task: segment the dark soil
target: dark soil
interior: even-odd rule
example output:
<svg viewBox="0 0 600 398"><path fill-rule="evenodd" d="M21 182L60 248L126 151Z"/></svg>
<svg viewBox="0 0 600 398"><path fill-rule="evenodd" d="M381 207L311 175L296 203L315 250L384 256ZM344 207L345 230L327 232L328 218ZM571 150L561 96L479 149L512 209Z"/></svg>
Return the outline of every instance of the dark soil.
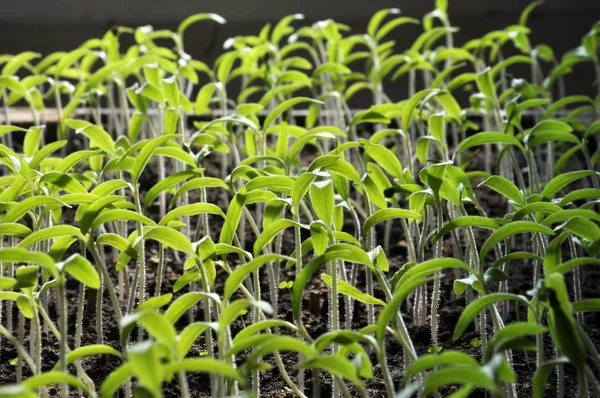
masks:
<svg viewBox="0 0 600 398"><path fill-rule="evenodd" d="M454 327L466 304L466 297L454 295L452 281L455 275L446 275L442 280L442 289L439 308L439 341L444 350L460 350L480 359L482 351L470 342L480 334L472 326L457 342L451 341ZM327 294L327 287L318 276L318 271L308 287L304 304L304 323L313 338L327 331L329 316L327 305L324 300ZM522 352L514 352L514 368L518 376L517 389L521 397L531 396L532 379L535 368L535 353L529 353L527 357ZM108 375L120 365L120 360L110 356L85 357L82 366L98 388ZM533 274L532 265L528 262L513 262L508 271L510 277L509 292L524 294L532 287ZM293 395L283 380L272 360L267 358L274 369L261 375L261 397L287 397ZM431 331L429 325L415 325L409 309L404 307L404 315L409 331L418 354L426 354L431 346ZM10 363L18 356L12 345L3 338L0 348L0 385L16 382L16 366ZM114 319L113 307L105 293L103 311L104 343L121 350L118 326ZM400 229L394 229L389 255L390 277L406 262L406 243ZM403 381L404 355L400 344L390 339L387 345L388 364L397 387ZM486 188L478 188L476 192L480 202L490 217L503 217L508 204ZM596 268L582 268L583 298L600 298L600 271ZM170 294L176 281L183 273L183 265L171 251L168 255L162 292ZM69 346L74 347L76 311L78 307L79 284L70 282L68 286L69 308ZM58 361L58 345L54 336L43 333L43 360L44 370L50 370ZM93 305L84 311L82 345L96 344L97 340L95 313ZM318 386L321 398L331 396L330 379L321 373L315 383L311 372L306 373L307 396L317 396L314 386ZM375 378L365 381L370 396L375 397L385 396L385 388L376 356L371 355ZM208 375L188 374L189 388L193 397L209 396L210 388ZM600 315L593 313L585 315L584 328L596 346L600 348ZM157 249L149 242L147 258L148 262L147 292L154 293ZM277 308L277 318L292 321L290 294L280 289ZM354 311L352 328L356 330L367 325L365 306L357 302ZM574 396L576 392L574 370L566 367L566 396ZM295 354L283 354L282 358L290 375L295 376L298 359ZM205 160L208 175L219 175L219 158L211 156ZM203 335L192 348L188 356L205 355L206 348ZM179 385L174 381L164 386L164 397L179 397ZM322 296L320 310L308 312L310 293ZM283 253L291 253L293 238L291 233L285 232ZM143 185L147 188L157 182L156 175L145 173ZM271 301L266 275L262 280L263 300ZM248 314L244 320L240 319L233 325L233 333L241 330L250 319ZM548 397L556 393L555 378L552 374L546 393ZM221 225L216 217L212 222L212 237L217 239ZM217 278L217 292L222 290L226 274L220 269ZM229 199L212 196L207 200L225 207ZM550 339L546 337L546 359L554 355ZM507 322L514 321L516 315L512 304L509 313L504 315ZM452 256L452 244L449 240L444 244L445 256ZM55 303L52 299L49 306L50 318L56 319ZM293 271L283 271L281 280L293 280ZM191 320L185 315L176 326L180 330ZM25 321L25 347L28 347L29 322ZM251 249L254 234L248 227L247 238ZM108 266L114 271L114 261L107 250ZM15 325L13 332L16 337L17 311L13 306L13 317ZM202 310L198 309L195 314L195 321L203 320ZM5 325L7 307L4 303L2 310L2 318ZM363 288L365 282L363 277L359 277L358 288ZM481 243L486 237L486 233L480 233L477 238ZM493 328L488 321L488 336L493 336ZM52 389L49 395L60 396L59 390ZM472 396L485 396L484 392L475 392ZM129 273L133 272L134 264L129 264ZM189 291L185 288L174 296ZM72 215L66 214L64 219L72 219ZM150 207L151 211L157 212L157 207ZM25 365L24 376L29 376ZM377 236L383 237L382 229ZM381 292L376 291L376 295L382 296Z"/></svg>

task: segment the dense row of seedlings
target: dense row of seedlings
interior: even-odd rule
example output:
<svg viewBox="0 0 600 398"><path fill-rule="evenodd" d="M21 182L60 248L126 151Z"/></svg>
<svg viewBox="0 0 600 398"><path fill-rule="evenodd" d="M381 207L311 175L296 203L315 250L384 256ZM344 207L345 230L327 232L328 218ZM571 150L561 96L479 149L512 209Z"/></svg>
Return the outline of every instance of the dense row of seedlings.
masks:
<svg viewBox="0 0 600 398"><path fill-rule="evenodd" d="M301 15L289 16L255 36L235 37L225 43L226 52L211 67L185 54L184 35L189 25L204 20L226 22L212 13L188 17L176 31L118 27L72 51L41 56L32 52L0 57L4 126L0 126L3 175L0 179L1 344L16 347L15 384L0 388L0 396L49 396L52 385L60 384L60 395L112 397L118 390L141 397L161 397L163 384L175 380L182 398L199 392L187 383L190 372L209 373L212 397L260 392L261 372L277 372L296 396L316 393L319 383L331 382L331 396L367 395L365 381L372 378L376 362L388 396L426 395L457 384L452 396L466 396L475 389L485 389L493 396L517 396L514 356L520 350L536 352L525 359L536 367L532 395L542 396L550 373L556 372L558 396L575 392L565 390L565 364L575 370L578 397L600 394L593 368L600 371L600 356L583 327L583 312L600 310L600 298L582 298L582 266L600 264L600 216L597 209L600 152L588 150L600 129L600 109L600 97L564 96L563 76L580 63L589 64L600 79L600 24L596 24L577 48L558 59L548 45L531 46L526 21L535 4L525 9L519 23L456 47L445 1L437 0L435 10L419 21L388 8L373 15L365 34L349 34L347 26L328 20L294 29ZM454 292L468 302L453 332L457 341L475 321L481 353L478 360L463 351L443 350L438 337L438 308L442 276L455 275ZM329 331L315 337L306 326L306 287L317 278L328 285ZM97 386L81 361L92 354L118 357L123 363ZM392 30L420 22L424 32L401 54L386 37ZM431 354L418 356L403 313L410 312L410 322L431 327ZM482 185L508 200L503 218L490 218L477 198ZM388 256L394 229L400 228L406 241L408 259L397 272L390 272ZM527 263L533 270L533 291L510 294L514 268ZM82 345L85 302L96 303L96 345ZM120 343L105 344L103 318L104 295L120 328ZM169 252L179 259L185 270L170 293L162 294ZM48 142L41 114L49 103L57 104L59 120L57 141ZM10 125L11 106L26 102L36 123L27 129ZM394 378L385 352L392 339L403 347L402 379ZM59 344L58 362L50 371L42 359L43 334ZM74 337L69 338L68 280L78 281ZM391 102L383 81L407 79L406 101ZM374 106L354 114L348 102L358 91L371 92ZM278 290L290 291L293 323L281 319ZM188 116L210 112L220 116L189 129ZM159 181L145 190L139 181L153 164ZM525 79L511 78L507 70L519 63L531 68ZM366 324L360 331L352 328L356 306L366 311ZM220 160L219 178L209 176L203 166L211 158ZM298 353L297 367L281 361L282 352ZM468 106L461 107L454 97L459 90L470 94ZM486 157L482 169L470 167L480 148ZM293 106L308 110L302 126L293 115ZM123 35L133 35L136 44L124 49L118 44ZM158 244L158 260L150 266L147 248ZM242 85L237 99L227 95L232 80ZM242 316L246 327L234 335L231 325ZM525 113L532 113L536 123L530 128L522 123ZM374 132L361 138L358 126L370 125ZM187 355L192 346L200 344L205 355ZM284 233L294 237L293 245L284 245ZM148 274L154 274L154 289L148 289ZM451 254L443 252L443 240L450 242ZM555 349L551 355L543 349L550 343Z"/></svg>

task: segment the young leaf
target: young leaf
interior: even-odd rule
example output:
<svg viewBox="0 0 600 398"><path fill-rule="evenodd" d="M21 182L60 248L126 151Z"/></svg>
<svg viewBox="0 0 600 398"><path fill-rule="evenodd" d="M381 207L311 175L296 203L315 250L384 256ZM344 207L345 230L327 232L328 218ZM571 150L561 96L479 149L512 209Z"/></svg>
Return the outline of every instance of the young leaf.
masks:
<svg viewBox="0 0 600 398"><path fill-rule="evenodd" d="M391 208L379 210L372 214L365 222L363 226L363 239L365 239L370 230L376 225L384 221L400 218L404 218L412 221L419 218L420 214L416 212L408 210L403 209Z"/></svg>
<svg viewBox="0 0 600 398"><path fill-rule="evenodd" d="M600 173L594 171L588 170L583 170L581 171L576 171L562 174L554 178L546 184L542 192L542 195L547 198L550 199L557 193L563 189L566 186L582 178L595 176L596 177L600 176Z"/></svg>
<svg viewBox="0 0 600 398"><path fill-rule="evenodd" d="M331 179L325 179L323 180L313 182L310 187L310 195L312 206L318 218L324 222L327 228L331 228L333 223L335 203L333 183Z"/></svg>
<svg viewBox="0 0 600 398"><path fill-rule="evenodd" d="M519 295L503 293L493 293L481 297L470 303L463 311L455 327L453 335L453 340L455 341L463 335L467 327L478 314L488 306L500 302L508 300L515 300L520 301L529 306L530 304L526 297Z"/></svg>
<svg viewBox="0 0 600 398"><path fill-rule="evenodd" d="M245 189L237 193L233 198L229 205L226 218L219 238L219 243L231 244L237 229L246 200L246 196Z"/></svg>
<svg viewBox="0 0 600 398"><path fill-rule="evenodd" d="M360 302L367 304L380 305L385 307L385 302L372 296L362 292L358 289L347 282L338 279L337 283L338 285L338 291L340 294L348 296ZM321 278L328 286L332 287L332 279L330 275L326 274L321 274Z"/></svg>
<svg viewBox="0 0 600 398"><path fill-rule="evenodd" d="M214 304L220 305L221 301L218 295L212 293L192 292L183 295L175 300L164 313L165 317L170 323L175 324L181 317L187 311L195 305L202 299L210 299L216 303Z"/></svg>
<svg viewBox="0 0 600 398"><path fill-rule="evenodd" d="M254 244L253 251L255 257L259 256L260 252L267 244L271 243L275 236L287 228L296 227L307 229L309 228L307 226L287 219L280 219L272 223L259 235Z"/></svg>
<svg viewBox="0 0 600 398"><path fill-rule="evenodd" d="M464 227L471 227L491 229L494 230L499 228L501 226L494 220L486 217L474 216L462 216L455 219L445 224L442 228L433 239L434 242L440 239L446 234L454 229Z"/></svg>
<svg viewBox="0 0 600 398"><path fill-rule="evenodd" d="M153 152L161 145L170 140L172 140L178 137L178 135L174 134L172 135L167 135L156 138L152 140L144 145L136 158L130 171L132 177L133 185L137 184L140 177Z"/></svg>
<svg viewBox="0 0 600 398"><path fill-rule="evenodd" d="M195 203L175 208L167 213L160 222L159 225L163 226L167 225L171 221L184 216L189 216L201 214L215 214L220 216L224 218L226 217L222 210L217 206L213 204L209 203Z"/></svg>
<svg viewBox="0 0 600 398"><path fill-rule="evenodd" d="M501 176L491 176L478 186L486 186L490 188L499 193L508 199L521 206L525 206L526 203L523 194L512 182L505 178Z"/></svg>
<svg viewBox="0 0 600 398"><path fill-rule="evenodd" d="M66 122L67 126L75 130L77 134L85 134L90 140L92 146L96 146L106 152L110 154L114 153L115 148L113 140L107 132L100 127L83 120L68 119Z"/></svg>
<svg viewBox="0 0 600 398"><path fill-rule="evenodd" d="M265 254L237 267L229 276L225 282L224 293L223 297L224 302L227 302L234 292L251 273L267 263L272 262L285 260L290 261L295 261L295 259L277 254Z"/></svg>
<svg viewBox="0 0 600 398"><path fill-rule="evenodd" d="M80 282L92 289L100 289L100 279L98 273L87 259L78 254L74 254L63 262L56 263L56 267L60 270L68 273Z"/></svg>
<svg viewBox="0 0 600 398"><path fill-rule="evenodd" d="M485 257L492 248L497 244L510 236L523 233L541 233L550 235L554 235L554 231L549 228L535 222L523 221L515 221L499 228L488 238L480 250L480 263L484 261Z"/></svg>
<svg viewBox="0 0 600 398"><path fill-rule="evenodd" d="M496 101L496 90L493 81L493 77L489 67L483 71L477 74L476 78L476 82L479 89L482 94L484 94L487 99L491 101Z"/></svg>
<svg viewBox="0 0 600 398"><path fill-rule="evenodd" d="M367 140L361 139L360 142L363 146L370 157L373 159L392 176L402 181L404 180L402 167L397 157L393 152L382 145L373 144Z"/></svg>
<svg viewBox="0 0 600 398"><path fill-rule="evenodd" d="M473 147L488 144L502 143L511 145L516 146L521 149L523 149L521 144L518 139L514 137L504 133L496 132L481 132L474 135L464 140L460 143L456 149L457 153L458 152L464 151Z"/></svg>
<svg viewBox="0 0 600 398"><path fill-rule="evenodd" d="M308 102L322 105L323 102L311 98L305 97L297 97L286 101L280 104L268 115L263 124L263 131L266 131L267 129L280 115L291 107L300 103Z"/></svg>
<svg viewBox="0 0 600 398"><path fill-rule="evenodd" d="M181 371L185 372L218 374L223 377L236 380L241 383L246 382L240 374L233 366L217 359L207 358L189 358L183 360L165 365L165 371L173 374Z"/></svg>
<svg viewBox="0 0 600 398"><path fill-rule="evenodd" d="M159 226L155 227L151 227L144 233L143 237L144 240L151 239L158 241L166 246L193 256L195 254L191 243L185 235L171 228L164 226Z"/></svg>

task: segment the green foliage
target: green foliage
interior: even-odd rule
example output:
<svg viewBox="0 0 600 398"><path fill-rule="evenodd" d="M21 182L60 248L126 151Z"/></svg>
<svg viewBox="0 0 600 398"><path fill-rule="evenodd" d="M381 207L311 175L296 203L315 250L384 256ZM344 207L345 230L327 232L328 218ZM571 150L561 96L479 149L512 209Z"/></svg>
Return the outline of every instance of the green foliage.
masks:
<svg viewBox="0 0 600 398"><path fill-rule="evenodd" d="M600 362L583 320L585 313L600 311L600 299L583 295L587 269L600 265L599 152L591 153L599 133L600 96L564 95L564 76L587 65L599 74L600 25L594 25L574 50L560 56L549 45L530 43L528 19L542 2L529 4L515 24L455 46L448 0L436 0L434 9L418 21L393 8L375 12L363 34L330 19L306 26L300 14L290 15L252 35L232 37L224 44L225 52L211 65L187 55L185 35L197 23L226 23L222 17L209 13L192 14L174 30L117 27L71 51L44 56L33 52L0 56L0 99L7 120L16 105L29 106L34 122L27 126L0 125L0 305L8 317L0 319L1 344L16 348L14 384L0 387L0 397L48 396L57 384L61 395L110 397L125 393L143 397L161 397L166 384L177 383L182 397L195 395L188 373L208 374L211 396L260 395L261 374L277 368L268 378L296 396L305 396L305 370L312 370L315 385L331 379L331 397L372 394L370 379L383 380L386 396L447 394L447 386L459 386L451 396L465 397L484 389L494 396L515 396L521 369L535 369L530 395L543 396L550 373L557 367L559 388L565 388L561 368L568 363L576 369L578 396L600 395L597 377L588 364ZM448 303L448 281L466 300L450 340L438 333L438 315ZM111 356L119 365L95 386L85 361L93 356ZM413 344L408 322L432 329L427 354ZM403 380L385 352L395 338L406 356ZM421 33L409 48L399 49L391 32L414 28ZM57 104L57 140L42 125L41 112ZM42 363L42 344L59 345L56 363ZM533 289L524 293L517 268L531 267ZM96 342L91 343L83 318L94 312ZM354 110L352 103L359 96L373 96L370 108ZM409 92L399 94L389 80L406 80ZM459 351L467 337L480 358ZM514 365L517 350L526 351L525 364ZM512 77L519 66L532 70L530 76ZM549 358L545 343L557 347L555 358ZM95 114L107 104L106 118ZM282 310L290 299L291 314ZM468 331L475 322L477 337Z"/></svg>

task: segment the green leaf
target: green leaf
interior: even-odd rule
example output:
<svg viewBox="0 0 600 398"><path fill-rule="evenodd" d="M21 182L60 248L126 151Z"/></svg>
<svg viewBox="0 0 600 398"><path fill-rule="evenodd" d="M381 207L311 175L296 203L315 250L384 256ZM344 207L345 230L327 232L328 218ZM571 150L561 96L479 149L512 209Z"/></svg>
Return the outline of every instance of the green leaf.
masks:
<svg viewBox="0 0 600 398"><path fill-rule="evenodd" d="M496 132L481 132L474 135L464 140L460 143L456 149L457 153L458 152L464 151L473 147L488 144L498 144L502 143L515 146L523 150L521 143L514 137L504 133Z"/></svg>
<svg viewBox="0 0 600 398"><path fill-rule="evenodd" d="M7 398L36 398L40 396L29 389L22 385L12 384L8 384L0 387L0 396Z"/></svg>
<svg viewBox="0 0 600 398"><path fill-rule="evenodd" d="M486 217L476 216L462 216L455 219L445 224L442 228L436 235L433 240L434 242L440 239L446 234L451 231L457 228L471 227L491 229L494 230L498 229L501 226L494 220Z"/></svg>
<svg viewBox="0 0 600 398"><path fill-rule="evenodd" d="M525 143L531 148L533 148L547 142L569 142L579 144L580 142L576 135L572 134L573 128L569 125L563 122L555 120L544 120L534 127L525 138Z"/></svg>
<svg viewBox="0 0 600 398"><path fill-rule="evenodd" d="M287 100L280 104L268 115L263 124L263 131L266 131L267 129L280 115L291 107L300 103L308 102L322 105L323 102L310 98L306 97L297 97Z"/></svg>
<svg viewBox="0 0 600 398"><path fill-rule="evenodd" d="M162 84L163 92L169 106L176 108L179 106L179 101L180 95L177 80L175 74L169 78L162 79Z"/></svg>
<svg viewBox="0 0 600 398"><path fill-rule="evenodd" d="M352 363L345 358L337 355L318 355L314 356L311 356L303 362L301 366L307 368L321 369L339 377L346 379L358 385L362 386L362 382L358 374L357 370Z"/></svg>
<svg viewBox="0 0 600 398"><path fill-rule="evenodd" d="M476 79L475 79L478 87L481 93L484 94L487 99L491 101L496 101L496 90L493 81L493 77L489 67L483 71L477 74Z"/></svg>
<svg viewBox="0 0 600 398"><path fill-rule="evenodd" d="M41 126L35 126L30 128L25 135L23 146L23 152L29 157L33 156L35 152L39 149L40 141L44 128Z"/></svg>
<svg viewBox="0 0 600 398"><path fill-rule="evenodd" d="M215 214L220 216L224 218L226 217L221 208L213 204L209 203L195 203L175 208L167 213L160 222L159 225L164 226L170 222L180 217L187 216L202 214Z"/></svg>
<svg viewBox="0 0 600 398"><path fill-rule="evenodd" d="M205 373L219 375L223 377L236 380L241 383L245 383L244 379L236 369L231 365L219 360L210 358L193 358L191 359L184 359L178 362L175 362L165 365L165 371L173 374L181 371L185 372L200 373Z"/></svg>
<svg viewBox="0 0 600 398"><path fill-rule="evenodd" d="M362 292L358 289L347 282L338 279L337 282L338 292L343 295L348 296L360 302L367 304L380 305L385 307L385 302L370 295ZM327 274L321 274L322 280L330 287L332 287L332 277Z"/></svg>
<svg viewBox="0 0 600 398"><path fill-rule="evenodd" d="M475 271L464 262L453 258L439 258L430 260L414 265L405 272L400 279L398 284L407 283L412 279L419 279L431 275L448 268L457 268L465 270L471 274L475 274Z"/></svg>
<svg viewBox="0 0 600 398"><path fill-rule="evenodd" d="M1 75L13 75L17 72L23 67L29 64L29 62L42 56L41 54L29 51L26 51L10 57L10 58L2 70Z"/></svg>
<svg viewBox="0 0 600 398"><path fill-rule="evenodd" d="M93 344L77 348L70 352L66 356L66 363L69 364L75 362L75 361L88 356L105 355L110 355L122 358L122 354L112 347L107 345L101 344ZM58 369L59 363L53 368L56 370Z"/></svg>
<svg viewBox="0 0 600 398"><path fill-rule="evenodd" d="M380 41L386 37L391 31L397 27L408 23L415 24L419 24L419 21L416 19L408 17L398 17L388 22L381 27L377 32L375 36L376 40Z"/></svg>
<svg viewBox="0 0 600 398"><path fill-rule="evenodd" d="M354 126L358 124L367 123L373 123L388 124L392 121L383 114L370 110L359 112L355 114L350 122L350 126Z"/></svg>
<svg viewBox="0 0 600 398"><path fill-rule="evenodd" d="M307 226L287 219L280 219L272 223L259 235L254 244L253 248L254 256L258 258L261 251L265 246L272 242L276 235L288 228L297 227L307 229L309 228Z"/></svg>
<svg viewBox="0 0 600 398"><path fill-rule="evenodd" d="M403 169L400 162L395 154L390 150L382 145L374 144L361 138L360 142L369 156L373 159L385 170L392 176L402 181L404 180Z"/></svg>
<svg viewBox="0 0 600 398"><path fill-rule="evenodd" d="M595 199L600 198L600 189L592 188L583 188L567 193L560 202L559 205L560 207L564 207L576 201L588 199Z"/></svg>
<svg viewBox="0 0 600 398"><path fill-rule="evenodd" d="M234 51L222 55L219 59L220 61L217 70L217 76L218 80L222 85L228 82L232 68L234 63L238 57L238 53Z"/></svg>
<svg viewBox="0 0 600 398"><path fill-rule="evenodd" d="M348 162L335 155L326 155L320 157L313 161L309 167L308 171L313 172L318 170L325 171L336 174L350 181L355 182L360 188L361 180L359 175L355 168Z"/></svg>
<svg viewBox="0 0 600 398"><path fill-rule="evenodd" d="M82 134L86 136L90 139L91 147L97 147L110 154L114 153L115 148L114 143L111 137L104 129L89 122L81 120L68 119L65 124L76 131L76 134Z"/></svg>
<svg viewBox="0 0 600 398"><path fill-rule="evenodd" d="M427 98L430 94L440 92L436 89L426 89L421 91L420 91L413 96L406 104L403 111L402 118L402 129L407 132L409 129L413 113L417 106L420 101L427 96Z"/></svg>
<svg viewBox="0 0 600 398"><path fill-rule="evenodd" d="M326 224L327 228L331 228L333 223L335 203L333 181L330 179L325 179L320 181L314 181L310 187L310 195L312 206L318 218Z"/></svg>
<svg viewBox="0 0 600 398"><path fill-rule="evenodd" d="M344 253L350 253L343 250L334 250L330 249L322 255L315 258L302 268L296 278L292 292L292 308L295 320L297 325L302 325L301 316L301 305L303 293L305 288L312 276L321 265L339 257Z"/></svg>
<svg viewBox="0 0 600 398"><path fill-rule="evenodd" d="M507 325L498 331L492 340L490 341L486 351L490 352L494 349L492 348L501 342L525 336L530 336L540 334L546 332L547 328L541 325L535 323L521 322L518 322Z"/></svg>
<svg viewBox="0 0 600 398"><path fill-rule="evenodd" d="M164 313L165 317L170 323L175 324L183 314L195 305L202 299L210 299L220 306L221 301L218 295L214 293L191 292L183 295L176 299L169 307Z"/></svg>
<svg viewBox="0 0 600 398"><path fill-rule="evenodd" d="M85 384L77 378L61 371L49 371L28 378L22 381L21 385L33 390L57 384L67 384L85 391L85 392L89 394L89 390Z"/></svg>
<svg viewBox="0 0 600 398"><path fill-rule="evenodd" d="M404 377L406 381L412 376L433 368L451 365L469 367L476 367L480 364L472 356L458 351L448 351L444 350L441 354L424 355L420 357L412 363Z"/></svg>
<svg viewBox="0 0 600 398"><path fill-rule="evenodd" d="M39 266L19 266L16 270L15 278L17 282L16 288L29 288L34 287L37 285L39 273Z"/></svg>
<svg viewBox="0 0 600 398"><path fill-rule="evenodd" d="M344 74L346 75L352 73L350 69L344 65L334 62L327 62L320 65L314 70L313 74L313 78L316 78L325 73L328 73L333 75L338 74Z"/></svg>
<svg viewBox="0 0 600 398"><path fill-rule="evenodd" d="M544 4L544 1L535 1L531 3L522 11L520 16L519 19L519 25L524 26L528 25L527 24L528 18L531 12L538 6Z"/></svg>
<svg viewBox="0 0 600 398"><path fill-rule="evenodd" d="M143 238L144 240L151 239L158 241L166 246L193 256L195 254L191 243L185 235L171 228L164 226L159 226L155 227L151 227L144 233Z"/></svg>
<svg viewBox="0 0 600 398"><path fill-rule="evenodd" d="M0 276L0 289L5 290L10 290L14 288L17 284L18 283L16 279L10 277Z"/></svg>
<svg viewBox="0 0 600 398"><path fill-rule="evenodd" d="M387 16L391 14L400 14L400 9L396 8L390 8L388 9L384 9L376 12L369 21L367 29L367 33L372 37L376 37L378 31L381 24L385 18Z"/></svg>
<svg viewBox="0 0 600 398"><path fill-rule="evenodd" d="M220 24L225 24L226 20L220 16L216 14L212 13L199 13L188 17L183 21L182 21L178 27L177 33L181 36L183 36L184 32L193 24L200 21L207 20L211 20L216 22Z"/></svg>
<svg viewBox="0 0 600 398"><path fill-rule="evenodd" d="M525 206L526 204L525 199L522 192L512 182L505 178L501 176L491 176L479 185L488 187L499 193L508 199L517 204L521 206Z"/></svg>
<svg viewBox="0 0 600 398"><path fill-rule="evenodd" d="M13 223L0 223L0 237L6 236L10 236L25 237L31 234L31 230L27 227L21 224Z"/></svg>
<svg viewBox="0 0 600 398"><path fill-rule="evenodd" d="M566 230L578 236L591 242L596 242L600 241L600 228L593 222L585 218L581 217L573 217L565 223L558 227L554 229L559 230Z"/></svg>
<svg viewBox="0 0 600 398"><path fill-rule="evenodd" d="M578 301L572 303L573 312L595 312L600 311L600 299L596 298L597 299L586 299Z"/></svg>
<svg viewBox="0 0 600 398"><path fill-rule="evenodd" d="M101 225L108 222L119 221L134 221L145 225L152 226L158 225L152 220L147 217L140 214L136 212L131 210L121 209L115 209L113 210L109 210L102 213L94 219L92 224L90 230L94 231Z"/></svg>
<svg viewBox="0 0 600 398"><path fill-rule="evenodd" d="M501 227L494 232L486 241L480 250L480 263L484 262L485 257L494 246L505 239L513 235L525 233L538 233L550 235L554 235L554 231L549 228L535 222L523 221L515 221Z"/></svg>
<svg viewBox="0 0 600 398"><path fill-rule="evenodd" d="M145 82L139 89L135 90L135 94L147 98L160 104L163 104L164 100L163 93L158 86L150 82Z"/></svg>
<svg viewBox="0 0 600 398"><path fill-rule="evenodd" d="M34 196L24 199L19 202L8 211L5 215L3 222L10 223L18 221L25 214L31 210L37 207L48 205L64 205L70 207L58 199L48 196Z"/></svg>
<svg viewBox="0 0 600 398"><path fill-rule="evenodd" d="M56 267L60 270L68 273L80 282L92 289L100 289L100 279L98 273L87 259L78 254L74 254L62 262L57 263Z"/></svg>
<svg viewBox="0 0 600 398"><path fill-rule="evenodd" d="M545 361L536 371L534 375L533 382L533 398L542 398L547 385L547 380L550 374L555 366L559 366L570 363L566 357L562 357L557 359Z"/></svg>
<svg viewBox="0 0 600 398"><path fill-rule="evenodd" d="M19 310L24 317L28 319L32 319L34 315L33 310L33 309L29 300L25 295L19 295L16 299L16 303Z"/></svg>
<svg viewBox="0 0 600 398"><path fill-rule="evenodd" d="M110 196L100 197L93 202L86 208L81 207L78 209L78 213L82 210L84 210L80 221L80 229L83 234L87 234L93 224L94 220L98 217L100 213L104 210L110 205L114 203L125 199L125 196L114 196Z"/></svg>
<svg viewBox="0 0 600 398"><path fill-rule="evenodd" d="M148 334L168 347L173 347L176 339L176 332L174 326L168 321L168 317L157 312L146 310L147 311L134 312L123 317L119 323L121 330L121 343L123 347L127 346L127 338L137 323L141 324L148 332Z"/></svg>
<svg viewBox="0 0 600 398"><path fill-rule="evenodd" d="M118 389L128 380L134 375L132 365L130 361L126 363L109 374L102 384L100 390L100 398L113 398Z"/></svg>
<svg viewBox="0 0 600 398"><path fill-rule="evenodd" d="M153 297L145 301L136 308L134 312L138 312L148 310L155 310L162 307L167 304L171 301L173 295L170 293L164 294L159 296Z"/></svg>
<svg viewBox="0 0 600 398"><path fill-rule="evenodd" d="M197 339L200 334L201 334L207 329L212 327L213 329L218 328L218 323L195 322L186 326L184 330L179 334L177 342L177 350L179 357L184 358L193 344Z"/></svg>
<svg viewBox="0 0 600 398"><path fill-rule="evenodd" d="M78 228L68 225L58 225L42 229L41 229L31 234L21 241L16 247L26 248L31 246L38 242L45 240L55 239L62 236L72 236L77 238L83 241L84 237L81 233Z"/></svg>
<svg viewBox="0 0 600 398"><path fill-rule="evenodd" d="M223 301L227 302L242 283L250 274L258 269L266 263L285 260L290 261L295 261L295 259L285 256L274 254L266 254L257 257L246 263L237 267L228 277L225 282Z"/></svg>
<svg viewBox="0 0 600 398"><path fill-rule="evenodd" d="M557 193L563 189L566 186L582 178L596 176L596 177L600 176L600 173L594 171L586 170L576 171L562 174L554 178L546 184L542 192L542 195L547 198L550 199Z"/></svg>
<svg viewBox="0 0 600 398"><path fill-rule="evenodd" d="M366 220L363 226L363 239L365 239L370 230L376 225L384 221L400 218L407 219L410 221L420 218L420 214L416 212L408 210L392 208L378 210L374 213L368 218Z"/></svg>
<svg viewBox="0 0 600 398"><path fill-rule="evenodd" d="M527 56L523 55L516 55L505 59L493 66L490 72L492 79L497 77L497 76L501 71L514 64L520 63L533 64L533 59Z"/></svg>
<svg viewBox="0 0 600 398"><path fill-rule="evenodd" d="M503 293L493 293L481 297L470 303L463 311L455 327L453 335L453 340L455 341L463 335L468 326L478 314L488 306L500 302L510 300L515 300L523 302L528 306L530 305L526 297L519 295Z"/></svg>
<svg viewBox="0 0 600 398"><path fill-rule="evenodd" d="M198 93L195 104L195 108L196 114L200 114L206 111L212 99L217 88L220 83L210 82L202 87Z"/></svg>
<svg viewBox="0 0 600 398"><path fill-rule="evenodd" d="M46 253L30 251L22 248L8 248L0 250L0 262L9 263L29 263L38 264L45 268L52 273L53 276L58 277L58 272L54 260Z"/></svg>
<svg viewBox="0 0 600 398"><path fill-rule="evenodd" d="M285 327L290 329L293 331L297 330L296 326L289 322L284 321L280 320L262 320L247 326L239 332L238 332L232 342L232 347L236 345L237 343L241 343L252 336L266 329Z"/></svg>
<svg viewBox="0 0 600 398"><path fill-rule="evenodd" d="M556 223L568 220L574 217L579 217L586 218L593 221L600 222L600 215L596 212L592 210L582 209L567 209L565 210L561 210L549 215L542 223L544 225L549 226Z"/></svg>
<svg viewBox="0 0 600 398"><path fill-rule="evenodd" d="M251 299L239 299L229 303L223 310L219 319L219 329L224 330L228 328L236 318L247 313L247 307L255 307L267 314L272 314L273 310L270 304L264 301L258 301Z"/></svg>
<svg viewBox="0 0 600 398"><path fill-rule="evenodd" d="M221 233L219 239L219 243L231 244L232 242L241 218L241 216L246 199L246 195L245 190L237 193L232 199L229 205L225 222L221 230Z"/></svg>
<svg viewBox="0 0 600 398"><path fill-rule="evenodd" d="M99 244L107 244L112 246L116 248L122 252L126 252L129 257L133 258L137 258L137 253L130 245L129 241L119 235L112 233L105 233L97 238L96 243Z"/></svg>
<svg viewBox="0 0 600 398"><path fill-rule="evenodd" d="M498 392L499 388L486 372L479 368L450 367L438 370L426 378L425 383L425 389L424 394L428 395L444 386L453 384L466 385L471 385L483 388L493 392Z"/></svg>
<svg viewBox="0 0 600 398"><path fill-rule="evenodd" d="M315 252L318 255L322 255L326 251L329 241L328 228L320 219L311 223L310 228L312 241Z"/></svg>
<svg viewBox="0 0 600 398"><path fill-rule="evenodd" d="M225 189L225 190L229 191L229 187L222 180L218 178L206 177L200 177L189 181L184 184L178 189L174 195L169 205L169 208L172 208L180 197L187 192L195 189L216 187ZM149 191L147 195L151 192Z"/></svg>
<svg viewBox="0 0 600 398"><path fill-rule="evenodd" d="M157 148L166 142L174 139L179 137L179 135L174 134L170 135L161 136L157 138L151 140L144 145L136 157L130 172L132 179L133 185L137 184L140 177L145 167L153 153Z"/></svg>
<svg viewBox="0 0 600 398"><path fill-rule="evenodd" d="M56 186L65 190L70 193L87 193L87 190L78 182L74 178L67 174L55 171L45 173L40 179L39 182L42 183L48 183Z"/></svg>

